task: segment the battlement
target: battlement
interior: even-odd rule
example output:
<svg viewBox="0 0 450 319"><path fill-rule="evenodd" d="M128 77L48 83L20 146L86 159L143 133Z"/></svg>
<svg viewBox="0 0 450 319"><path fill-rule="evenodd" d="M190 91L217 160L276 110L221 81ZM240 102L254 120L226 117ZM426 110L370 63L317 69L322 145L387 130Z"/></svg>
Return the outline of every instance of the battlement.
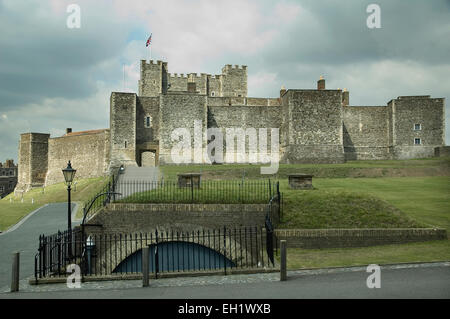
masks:
<svg viewBox="0 0 450 319"><path fill-rule="evenodd" d="M186 80L188 76L186 73L186 75L183 73L177 74L179 73L168 73L168 76L171 78L186 78Z"/></svg>
<svg viewBox="0 0 450 319"><path fill-rule="evenodd" d="M200 74L196 73L190 73L186 74L182 73L178 74L179 73L168 73L169 78L184 78L189 79L187 78L192 77L195 79L203 79L207 77L208 75L209 74L203 73Z"/></svg>
<svg viewBox="0 0 450 319"><path fill-rule="evenodd" d="M240 70L242 71L247 70L247 66L246 65L238 66L240 65L236 65L226 64L222 69L222 73L225 73L231 70Z"/></svg>
<svg viewBox="0 0 450 319"><path fill-rule="evenodd" d="M165 63L166 62L164 62L160 60L148 60L150 61L145 60L141 60L141 65L146 65L144 66L153 65L161 65Z"/></svg>
<svg viewBox="0 0 450 319"><path fill-rule="evenodd" d="M0 162L0 168L15 168L18 166L14 164L14 160L12 159L7 159L5 162L5 163Z"/></svg>

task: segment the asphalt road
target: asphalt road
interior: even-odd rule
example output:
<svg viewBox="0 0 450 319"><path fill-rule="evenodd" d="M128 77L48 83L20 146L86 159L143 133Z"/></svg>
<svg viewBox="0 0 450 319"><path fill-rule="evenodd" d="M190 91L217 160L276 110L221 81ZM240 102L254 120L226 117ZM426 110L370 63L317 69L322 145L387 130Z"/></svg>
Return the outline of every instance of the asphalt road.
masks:
<svg viewBox="0 0 450 319"><path fill-rule="evenodd" d="M283 299L320 299L324 298L353 299L405 298L410 299L443 298L450 299L450 263L428 264L410 267L406 266L381 268L381 288L375 288L369 289L366 284L367 278L370 274L363 269L349 269L344 271L330 272L326 270L313 274L299 271L289 273L288 281L264 280L255 282L185 286L158 287L150 283L150 287L144 288L137 287L125 289L120 287L121 283L117 281L116 288L105 289L98 285L96 289L66 289L58 291L25 292L0 294L0 298L27 298L31 299L38 298L71 299L75 298L98 299L138 299L142 298L161 299Z"/></svg>
<svg viewBox="0 0 450 319"><path fill-rule="evenodd" d="M47 205L42 207L36 211L18 226L7 232L0 235L0 287L11 284L12 253L20 251L20 279L26 278L30 276L34 273L34 257L37 252L39 235L45 234L50 235L60 230L67 229L67 203L56 203ZM72 207L72 227L77 224L74 220L75 204Z"/></svg>

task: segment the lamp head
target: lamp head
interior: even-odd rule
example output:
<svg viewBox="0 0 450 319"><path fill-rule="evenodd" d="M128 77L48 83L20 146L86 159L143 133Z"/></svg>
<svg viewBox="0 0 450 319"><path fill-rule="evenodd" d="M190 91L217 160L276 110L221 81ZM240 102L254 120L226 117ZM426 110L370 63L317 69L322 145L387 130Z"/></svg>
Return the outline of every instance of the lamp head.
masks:
<svg viewBox="0 0 450 319"><path fill-rule="evenodd" d="M67 168L66 168L62 170L64 177L66 185L70 186L72 183L75 176L76 170L72 168L71 163L69 160L68 164Z"/></svg>

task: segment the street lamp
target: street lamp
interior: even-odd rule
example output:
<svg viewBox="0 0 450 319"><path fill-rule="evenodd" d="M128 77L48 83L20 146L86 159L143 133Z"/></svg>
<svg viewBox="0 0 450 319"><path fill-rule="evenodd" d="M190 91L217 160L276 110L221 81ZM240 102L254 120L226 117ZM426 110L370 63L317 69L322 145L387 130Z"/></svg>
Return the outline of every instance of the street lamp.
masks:
<svg viewBox="0 0 450 319"><path fill-rule="evenodd" d="M69 160L67 168L63 169L62 171L64 176L65 182L68 187L67 189L68 191L68 228L69 234L71 231L71 185L73 181L76 171L76 170L72 168L71 163Z"/></svg>

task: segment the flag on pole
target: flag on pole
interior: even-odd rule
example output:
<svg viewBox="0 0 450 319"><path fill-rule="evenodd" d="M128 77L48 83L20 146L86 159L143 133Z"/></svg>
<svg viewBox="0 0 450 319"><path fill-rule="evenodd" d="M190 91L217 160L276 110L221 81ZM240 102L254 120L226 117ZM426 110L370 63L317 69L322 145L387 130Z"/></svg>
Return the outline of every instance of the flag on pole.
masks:
<svg viewBox="0 0 450 319"><path fill-rule="evenodd" d="M152 34L151 34L146 43L146 47L148 47L151 43Z"/></svg>

